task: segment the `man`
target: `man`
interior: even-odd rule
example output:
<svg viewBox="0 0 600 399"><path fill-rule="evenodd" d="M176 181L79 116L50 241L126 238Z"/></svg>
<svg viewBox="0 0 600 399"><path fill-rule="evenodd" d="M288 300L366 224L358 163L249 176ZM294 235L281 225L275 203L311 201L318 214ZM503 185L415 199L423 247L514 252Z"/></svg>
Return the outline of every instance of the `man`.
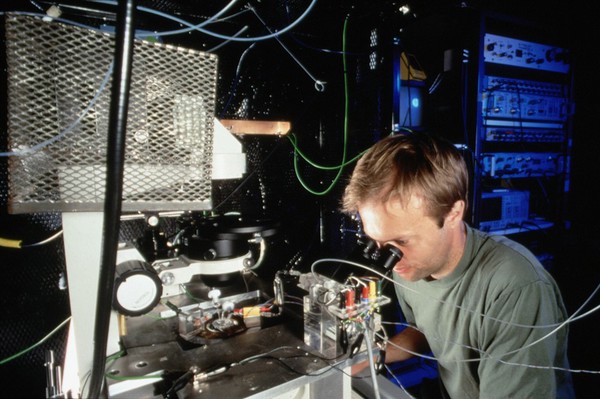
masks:
<svg viewBox="0 0 600 399"><path fill-rule="evenodd" d="M560 325L568 317L557 285L530 251L505 237L488 235L469 226L463 220L467 205L468 171L460 152L450 143L441 138L423 133L389 136L375 144L358 162L343 196L343 212L359 215L365 233L380 246L393 245L402 251L403 257L393 268L396 292L403 313L410 326L392 338L387 346L386 363L408 359L414 353L432 352L437 359L440 378L447 395L453 399L486 398L574 398L567 360L567 325ZM354 375L369 365L364 361L353 368Z"/></svg>

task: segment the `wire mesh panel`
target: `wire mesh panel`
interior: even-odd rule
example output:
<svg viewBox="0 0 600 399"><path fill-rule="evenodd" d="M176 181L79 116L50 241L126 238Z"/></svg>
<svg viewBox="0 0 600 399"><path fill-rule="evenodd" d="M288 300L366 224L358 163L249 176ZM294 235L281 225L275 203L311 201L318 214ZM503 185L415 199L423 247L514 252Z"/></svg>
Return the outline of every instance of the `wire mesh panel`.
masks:
<svg viewBox="0 0 600 399"><path fill-rule="evenodd" d="M115 42L114 36L102 32L24 15L6 14L6 49L8 80L8 127L9 149L15 154L9 158L9 208L11 213L19 213L54 210L61 211L102 211L104 198L111 84ZM215 55L149 41L135 40L127 123L122 211L167 210L205 210L211 208L212 147L217 69L217 59Z"/></svg>

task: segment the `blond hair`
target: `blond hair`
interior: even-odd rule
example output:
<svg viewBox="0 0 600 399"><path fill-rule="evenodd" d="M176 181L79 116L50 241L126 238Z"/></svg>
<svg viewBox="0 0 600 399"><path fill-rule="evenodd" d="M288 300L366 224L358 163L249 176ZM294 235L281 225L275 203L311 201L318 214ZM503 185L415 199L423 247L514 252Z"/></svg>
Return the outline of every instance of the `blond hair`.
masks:
<svg viewBox="0 0 600 399"><path fill-rule="evenodd" d="M425 201L427 214L437 220L441 227L444 218L458 200L463 200L467 206L468 178L468 171L462 155L454 145L445 139L422 132L393 135L387 137L373 145L359 160L353 172L342 199L342 211L351 214L356 213L360 204L375 199L384 203L392 199L399 200L402 205L406 205L411 195L417 195Z"/></svg>

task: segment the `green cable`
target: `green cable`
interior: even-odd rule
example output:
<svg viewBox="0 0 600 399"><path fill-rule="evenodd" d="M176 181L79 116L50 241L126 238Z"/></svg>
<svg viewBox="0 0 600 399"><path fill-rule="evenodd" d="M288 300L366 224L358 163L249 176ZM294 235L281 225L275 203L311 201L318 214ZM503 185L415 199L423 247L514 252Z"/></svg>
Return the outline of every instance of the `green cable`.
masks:
<svg viewBox="0 0 600 399"><path fill-rule="evenodd" d="M298 155L297 146L294 145L295 150L294 157L294 168L296 176L301 185L310 193L314 195L324 195L328 194L339 180L342 174L343 168L347 165L346 161L348 126L349 98L348 91L348 77L347 70L346 47L346 42L348 19L348 15L344 21L343 32L343 40L342 49L344 77L345 102L344 109L345 114L344 119L344 139L342 157L342 161L339 167L334 167L330 169L337 169L338 171L331 183L325 190L319 192L312 189L306 184L299 174L298 165ZM313 166L315 165L311 162L310 162Z"/></svg>
<svg viewBox="0 0 600 399"><path fill-rule="evenodd" d="M287 136L298 155L306 162L312 166L318 169L325 170L336 170L342 167L348 166L360 158L367 150L364 150L357 155L351 159L340 165L330 166L320 165L309 159L300 149L297 142L297 138L293 133L289 136Z"/></svg>
<svg viewBox="0 0 600 399"><path fill-rule="evenodd" d="M70 316L60 324L53 330L47 335L38 342L27 348L11 356L0 361L0 366L19 357L33 349L37 347L46 341L51 337L67 323L71 320L71 316Z"/></svg>

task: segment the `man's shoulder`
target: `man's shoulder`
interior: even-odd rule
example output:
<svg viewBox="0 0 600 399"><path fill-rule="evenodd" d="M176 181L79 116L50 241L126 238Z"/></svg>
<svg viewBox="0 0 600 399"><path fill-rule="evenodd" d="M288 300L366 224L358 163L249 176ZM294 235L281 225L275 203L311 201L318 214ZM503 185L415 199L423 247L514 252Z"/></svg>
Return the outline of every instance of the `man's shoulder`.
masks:
<svg viewBox="0 0 600 399"><path fill-rule="evenodd" d="M496 281L507 281L512 282L519 281L523 284L538 281L547 281L547 273L538 259L527 247L505 236L497 235L491 235L476 230L474 237L476 241L477 250L475 251L473 260L475 267L475 272L484 274L487 277Z"/></svg>

